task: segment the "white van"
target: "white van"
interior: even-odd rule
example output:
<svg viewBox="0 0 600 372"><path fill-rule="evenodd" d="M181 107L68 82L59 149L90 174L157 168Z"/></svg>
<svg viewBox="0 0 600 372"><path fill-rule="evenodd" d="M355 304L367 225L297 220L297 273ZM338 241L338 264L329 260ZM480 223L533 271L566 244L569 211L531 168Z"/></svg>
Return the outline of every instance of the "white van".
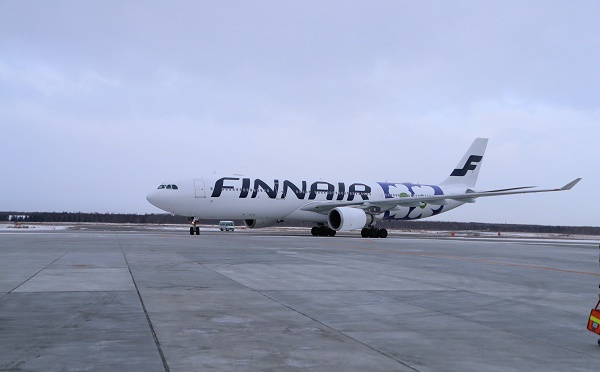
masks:
<svg viewBox="0 0 600 372"><path fill-rule="evenodd" d="M234 231L235 229L235 225L233 221L220 221L219 223L219 227L221 231Z"/></svg>

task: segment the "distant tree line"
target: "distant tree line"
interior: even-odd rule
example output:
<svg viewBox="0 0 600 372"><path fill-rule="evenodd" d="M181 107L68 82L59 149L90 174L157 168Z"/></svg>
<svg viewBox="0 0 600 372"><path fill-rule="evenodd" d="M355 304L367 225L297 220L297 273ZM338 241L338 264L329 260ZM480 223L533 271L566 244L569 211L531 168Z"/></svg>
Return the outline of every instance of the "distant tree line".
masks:
<svg viewBox="0 0 600 372"><path fill-rule="evenodd" d="M181 216L173 216L169 214L127 214L105 213L59 212L0 212L0 221L60 223L101 223L132 224L189 224L188 218ZM600 227L582 226L558 226L490 223L468 222L418 221L385 221L379 222L380 226L389 229L420 230L463 231L470 230L494 232L549 233L575 235L600 235ZM313 223L283 222L275 226L300 227L313 227ZM199 224L215 224L219 221L211 220L200 220ZM242 220L233 220L238 226L243 224Z"/></svg>
<svg viewBox="0 0 600 372"><path fill-rule="evenodd" d="M483 223L475 222L453 222L431 221L386 221L382 223L387 229L389 223L390 228L403 229L426 230L461 231L472 230L487 232L511 232L534 233L574 234L581 235L600 235L600 227L582 226L560 226L538 225L516 224Z"/></svg>
<svg viewBox="0 0 600 372"><path fill-rule="evenodd" d="M48 222L71 223L126 223L149 224L183 224L188 222L186 217L178 216L173 216L169 214L124 214L102 213L63 212L0 212L0 221L29 222Z"/></svg>

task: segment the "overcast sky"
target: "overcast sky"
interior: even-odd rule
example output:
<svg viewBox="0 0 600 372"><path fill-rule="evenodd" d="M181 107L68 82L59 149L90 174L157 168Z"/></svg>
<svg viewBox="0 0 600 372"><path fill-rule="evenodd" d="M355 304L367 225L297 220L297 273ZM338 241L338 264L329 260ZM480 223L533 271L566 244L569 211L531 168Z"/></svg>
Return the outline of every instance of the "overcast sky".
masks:
<svg viewBox="0 0 600 372"><path fill-rule="evenodd" d="M160 213L144 196L163 181L215 173L236 173L298 179L320 177L356 181L386 181L439 182L449 174L475 137L490 137L477 188L490 189L519 186L559 187L580 176L584 180L570 192L480 199L475 203L433 218L439 220L600 226L595 196L599 189L600 89L600 2L594 1L214 1L0 0L0 210Z"/></svg>

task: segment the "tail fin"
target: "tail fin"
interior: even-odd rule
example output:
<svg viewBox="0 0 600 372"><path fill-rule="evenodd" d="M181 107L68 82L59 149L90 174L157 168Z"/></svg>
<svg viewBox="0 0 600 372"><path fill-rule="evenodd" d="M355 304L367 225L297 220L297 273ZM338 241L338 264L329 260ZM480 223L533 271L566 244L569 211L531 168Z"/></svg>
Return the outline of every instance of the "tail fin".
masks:
<svg viewBox="0 0 600 372"><path fill-rule="evenodd" d="M463 185L470 188L475 186L488 141L488 138L476 138L474 141L450 175L441 185Z"/></svg>

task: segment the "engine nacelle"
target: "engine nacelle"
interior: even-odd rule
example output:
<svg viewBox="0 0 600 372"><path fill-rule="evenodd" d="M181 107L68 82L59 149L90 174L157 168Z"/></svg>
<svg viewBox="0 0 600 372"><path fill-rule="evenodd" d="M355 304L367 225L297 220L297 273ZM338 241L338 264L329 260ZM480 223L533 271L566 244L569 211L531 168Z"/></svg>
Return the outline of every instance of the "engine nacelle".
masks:
<svg viewBox="0 0 600 372"><path fill-rule="evenodd" d="M343 231L361 229L374 222L374 217L365 213L363 210L351 207L338 207L331 210L328 215L328 224L330 228L336 231Z"/></svg>
<svg viewBox="0 0 600 372"><path fill-rule="evenodd" d="M255 228L261 228L273 226L279 221L276 219L272 219L264 218L262 219L244 219L243 221L245 226L252 229Z"/></svg>

